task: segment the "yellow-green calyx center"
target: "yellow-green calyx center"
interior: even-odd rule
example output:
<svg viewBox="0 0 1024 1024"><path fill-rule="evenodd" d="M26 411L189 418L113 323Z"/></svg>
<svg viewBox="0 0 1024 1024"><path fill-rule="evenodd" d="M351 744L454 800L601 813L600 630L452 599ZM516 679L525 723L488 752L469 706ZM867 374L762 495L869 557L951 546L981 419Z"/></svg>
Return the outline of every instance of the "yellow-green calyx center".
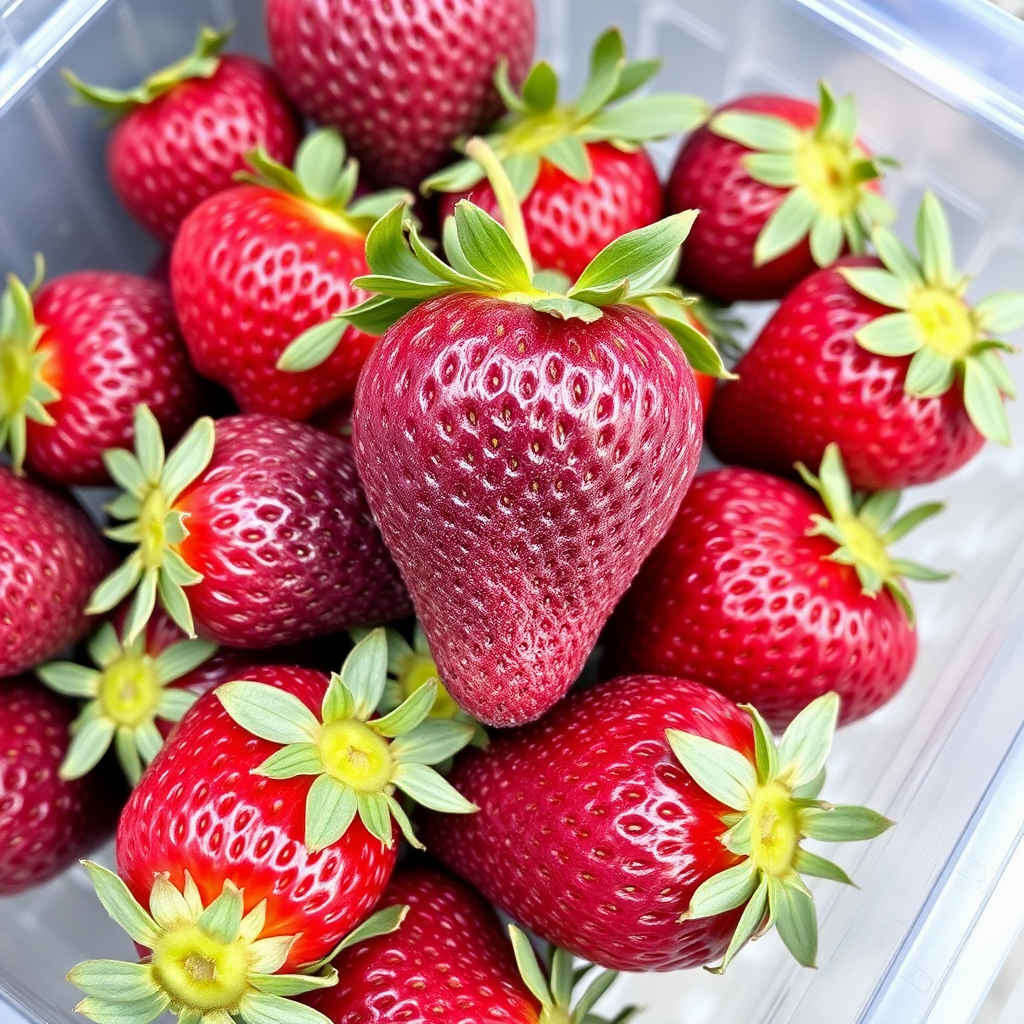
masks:
<svg viewBox="0 0 1024 1024"><path fill-rule="evenodd" d="M362 722L355 720L344 720L324 724L320 741L320 753L326 772L358 793L378 793L384 791L390 782L393 769L393 761L387 741Z"/></svg>
<svg viewBox="0 0 1024 1024"><path fill-rule="evenodd" d="M161 689L152 658L146 655L136 655L126 654L108 667L102 674L99 687L99 699L104 715L119 725L135 727L153 719L160 696Z"/></svg>
<svg viewBox="0 0 1024 1024"><path fill-rule="evenodd" d="M861 186L855 174L856 152L849 147L832 139L820 139L808 138L798 150L797 161L799 179L823 212L839 217L847 216L855 210L861 199Z"/></svg>
<svg viewBox="0 0 1024 1024"><path fill-rule="evenodd" d="M414 654L406 659L398 678L403 700L408 699L431 679L438 680L438 672L436 664L432 658ZM454 719L460 710L444 686L438 681L436 698L429 714L430 718Z"/></svg>
<svg viewBox="0 0 1024 1024"><path fill-rule="evenodd" d="M964 359L968 354L976 339L976 331L970 311L959 295L949 289L927 286L915 290L910 297L909 311L915 319L928 346L941 355L953 360Z"/></svg>
<svg viewBox="0 0 1024 1024"><path fill-rule="evenodd" d="M30 395L33 381L32 377L31 354L21 346L10 344L5 339L0 339L0 416L13 414L22 411Z"/></svg>
<svg viewBox="0 0 1024 1024"><path fill-rule="evenodd" d="M155 487L146 498L138 518L141 535L139 546L144 566L151 569L161 567L167 546L166 520L169 510L168 503L163 492L159 487Z"/></svg>
<svg viewBox="0 0 1024 1024"><path fill-rule="evenodd" d="M522 121L506 132L502 140L502 150L510 154L533 155L540 154L546 147L564 137L573 133L576 127L576 121L570 107L556 108L550 111L525 117Z"/></svg>
<svg viewBox="0 0 1024 1024"><path fill-rule="evenodd" d="M882 540L877 531L853 515L836 517L835 522L842 534L845 546L857 562L876 572L882 580L891 579L897 575L891 559Z"/></svg>
<svg viewBox="0 0 1024 1024"><path fill-rule="evenodd" d="M793 867L798 850L800 838L797 815L790 789L778 781L772 781L758 788L754 793L748 813L751 821L751 857L756 866L767 874L777 877L785 876Z"/></svg>
<svg viewBox="0 0 1024 1024"><path fill-rule="evenodd" d="M542 1010L538 1024L573 1024L573 1015L570 1011L558 1006L551 1006Z"/></svg>
<svg viewBox="0 0 1024 1024"><path fill-rule="evenodd" d="M163 934L153 951L152 962L157 981L178 1005L202 1011L225 1009L232 1013L249 987L250 957L247 943L240 937L226 944L205 934L194 924L187 924Z"/></svg>

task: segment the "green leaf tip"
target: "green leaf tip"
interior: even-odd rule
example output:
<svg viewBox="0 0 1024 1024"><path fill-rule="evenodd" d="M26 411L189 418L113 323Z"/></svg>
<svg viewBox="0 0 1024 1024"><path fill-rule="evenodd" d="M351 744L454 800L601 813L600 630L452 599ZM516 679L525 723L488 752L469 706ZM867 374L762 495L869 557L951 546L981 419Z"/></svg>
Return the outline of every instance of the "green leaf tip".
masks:
<svg viewBox="0 0 1024 1024"><path fill-rule="evenodd" d="M748 940L775 925L785 945L801 965L814 966L817 949L817 925L813 899L800 874L852 884L842 868L801 848L805 837L833 841L859 841L877 837L894 823L867 808L834 806L816 799L839 715L839 697L831 692L813 701L794 718L777 744L760 713L749 707L755 749L750 756L706 738L670 729L666 738L676 758L698 786L725 805L723 844L738 860L732 866L704 880L695 890L679 920L701 919L744 908L717 973L722 972Z"/></svg>

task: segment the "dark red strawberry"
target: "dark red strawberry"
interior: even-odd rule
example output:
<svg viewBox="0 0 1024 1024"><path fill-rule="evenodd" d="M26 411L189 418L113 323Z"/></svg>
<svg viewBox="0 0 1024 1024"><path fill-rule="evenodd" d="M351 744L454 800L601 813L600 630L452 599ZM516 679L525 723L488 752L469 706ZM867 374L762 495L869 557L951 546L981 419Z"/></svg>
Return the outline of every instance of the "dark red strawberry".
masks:
<svg viewBox="0 0 1024 1024"><path fill-rule="evenodd" d="M538 723L494 735L487 749L465 751L456 762L451 781L481 809L471 817L423 816L421 830L432 853L512 916L549 941L599 965L624 970L662 971L723 961L722 969L749 938L774 924L799 962L813 966L817 942L815 910L799 873L849 881L839 867L800 848L802 838L865 839L882 832L891 823L864 808L836 807L816 800L839 705L834 694L818 700L794 721L778 748L756 711L743 711L713 690L686 680L654 676L621 677L569 695Z"/></svg>
<svg viewBox="0 0 1024 1024"><path fill-rule="evenodd" d="M638 671L683 677L714 687L734 701L757 705L773 728L783 728L812 699L831 691L841 696L843 723L865 716L893 697L912 669L917 648L912 609L900 578L941 579L942 575L890 555L886 547L942 507L936 503L915 508L890 524L899 494L852 495L836 447L827 448L819 480L808 476L821 498L797 485L760 472L729 468L698 476L664 540L652 554L617 610L606 636L606 676Z"/></svg>
<svg viewBox="0 0 1024 1024"><path fill-rule="evenodd" d="M655 94L619 102L646 82L658 69L661 62L649 60L626 64L622 34L613 27L596 41L591 58L590 77L575 102L558 104L558 79L548 62L536 64L518 94L503 74L495 78L509 111L486 139L503 162L517 192L536 268L561 272L574 282L603 247L625 234L653 223L662 217L663 199L658 174L642 143L692 129L708 115L705 102L682 94ZM478 163L468 159L430 177L422 188L453 193L442 198L441 218L452 215L457 201L467 197L494 217L501 215L495 195Z"/></svg>
<svg viewBox="0 0 1024 1024"><path fill-rule="evenodd" d="M702 212L684 247L679 276L685 287L724 302L779 298L817 267L830 265L846 247L862 253L874 222L892 218L891 209L878 193L877 181L887 161L873 158L856 136L857 126L852 96L835 101L822 83L818 105L777 94L746 96L727 104L688 138L678 155L667 184L666 201L669 212L697 207Z"/></svg>
<svg viewBox="0 0 1024 1024"><path fill-rule="evenodd" d="M86 635L90 621L85 609L92 591L116 561L116 557L79 505L40 484L16 476L10 469L0 465L0 678L19 674L50 658Z"/></svg>
<svg viewBox="0 0 1024 1024"><path fill-rule="evenodd" d="M231 33L203 27L193 53L148 78L141 86L125 91L86 85L69 72L64 72L76 100L95 105L119 122L108 143L107 166L113 189L132 215L157 238L169 245L188 213L205 198L232 185L233 174L245 168L244 156L260 146L276 160L289 165L302 132L300 121L271 69L244 55L219 56Z"/></svg>
<svg viewBox="0 0 1024 1024"><path fill-rule="evenodd" d="M968 280L955 270L948 226L938 201L929 194L922 205L917 224L919 259L886 229L875 229L874 242L882 260L849 258L811 276L788 295L736 369L740 379L722 389L709 425L709 443L720 459L786 474L797 460L814 466L830 442L839 444L853 486L858 489L894 489L934 481L961 467L978 452L986 438L1009 445L1010 431L1002 400L1015 396L1015 386L999 354L1011 348L998 337L1024 325L1024 292L997 292L972 306L962 297Z"/></svg>
<svg viewBox="0 0 1024 1024"><path fill-rule="evenodd" d="M411 610L403 584L377 531L358 479L350 442L305 425L269 416L235 416L216 421L201 419L165 460L153 417L141 406L136 415L136 455L119 448L106 453L107 466L125 491L109 508L114 517L128 522L110 532L111 537L138 546L126 562L96 589L89 608L98 613L108 611L136 590L125 628L129 641L139 635L158 600L185 633L240 648L270 648L352 627L403 617Z"/></svg>
<svg viewBox="0 0 1024 1024"><path fill-rule="evenodd" d="M101 842L113 828L124 796L124 785L107 764L81 779L66 781L57 773L68 746L68 731L76 712L76 704L51 692L25 677L0 680L0 896L12 895L52 878Z"/></svg>
<svg viewBox="0 0 1024 1024"><path fill-rule="evenodd" d="M100 458L106 448L127 443L132 435L132 414L140 402L150 406L166 439L173 443L202 410L205 392L189 361L177 327L169 289L147 278L113 271L83 271L59 277L35 292L43 273L40 260L35 283L27 288L13 275L2 298L0 332L0 446L9 445L16 470L24 463L32 470L61 485L102 485L111 481Z"/></svg>
<svg viewBox="0 0 1024 1024"><path fill-rule="evenodd" d="M507 62L509 79L517 84L524 79L534 52L536 16L532 0L367 0L267 0L266 21L272 59L291 97L308 118L338 128L375 181L414 189L424 177L444 164L456 139L484 128L501 112L501 98L491 79L501 59Z"/></svg>
<svg viewBox="0 0 1024 1024"><path fill-rule="evenodd" d="M373 338L333 318L366 296L352 288L351 279L366 272L365 236L376 217L394 205L400 193L380 193L352 201L359 170L353 161L345 161L344 145L335 131L319 131L305 140L298 151L294 173L258 152L250 158L256 174L246 175L251 184L223 191L201 203L184 222L172 254L171 278L175 304L189 352L199 372L226 387L242 411L305 419L325 405L351 396ZM288 344L308 329L329 348L318 352L323 364L313 372L286 372L277 365Z"/></svg>

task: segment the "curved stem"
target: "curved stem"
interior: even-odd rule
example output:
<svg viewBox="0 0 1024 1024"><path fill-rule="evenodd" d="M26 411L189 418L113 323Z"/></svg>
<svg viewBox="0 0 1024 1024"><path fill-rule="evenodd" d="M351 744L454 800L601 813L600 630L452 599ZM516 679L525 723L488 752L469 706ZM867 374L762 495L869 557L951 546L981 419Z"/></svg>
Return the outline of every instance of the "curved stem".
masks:
<svg viewBox="0 0 1024 1024"><path fill-rule="evenodd" d="M533 269L533 261L521 208L511 182L500 160L486 141L479 137L474 137L466 144L465 153L483 168L494 192L507 231L516 249L520 254L532 275Z"/></svg>

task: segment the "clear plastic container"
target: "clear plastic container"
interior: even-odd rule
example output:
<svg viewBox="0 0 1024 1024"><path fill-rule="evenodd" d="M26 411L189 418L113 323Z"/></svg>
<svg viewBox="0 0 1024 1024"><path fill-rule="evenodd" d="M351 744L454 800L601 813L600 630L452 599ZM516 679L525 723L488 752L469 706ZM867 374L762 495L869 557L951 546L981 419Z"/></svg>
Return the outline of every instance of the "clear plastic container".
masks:
<svg viewBox="0 0 1024 1024"><path fill-rule="evenodd" d="M822 937L818 971L796 968L774 933L745 950L723 978L699 972L623 977L609 996L611 1006L631 1001L647 1006L643 1024L953 1024L971 1019L1020 924L1012 895L1020 890L1018 847L1024 819L1024 450L989 447L958 475L914 495L947 500L946 513L909 539L915 558L955 573L947 584L912 587L919 614L921 656L907 687L886 709L840 732L833 757L829 793L835 801L867 803L899 821L898 827L869 845L839 849L837 857L862 888L818 887ZM701 93L712 100L765 89L810 96L822 76L839 92L856 91L865 138L876 152L894 154L903 164L887 184L906 236L923 189L934 189L948 207L960 264L976 276L976 294L1024 284L1024 25L983 0L793 0L541 0L540 50L565 76L567 95L581 86L589 43L602 25L620 24L634 56L660 56L666 63L657 86ZM125 87L189 49L198 22L237 23L236 47L265 54L258 0L15 0L0 16L0 267L28 276L34 250L45 253L51 274L86 266L147 267L157 250L119 207L104 178L104 138L91 111L69 106L58 68L70 66L85 79ZM130 942L106 917L78 868L39 890L0 902L0 1023L9 1021L2 993L28 1016L52 1024L70 1023L77 994L61 978L81 958L131 956ZM1024 444L1024 403L1010 409L1015 436ZM982 942L1001 910L1003 945ZM654 147L664 170L676 148L674 142Z"/></svg>

